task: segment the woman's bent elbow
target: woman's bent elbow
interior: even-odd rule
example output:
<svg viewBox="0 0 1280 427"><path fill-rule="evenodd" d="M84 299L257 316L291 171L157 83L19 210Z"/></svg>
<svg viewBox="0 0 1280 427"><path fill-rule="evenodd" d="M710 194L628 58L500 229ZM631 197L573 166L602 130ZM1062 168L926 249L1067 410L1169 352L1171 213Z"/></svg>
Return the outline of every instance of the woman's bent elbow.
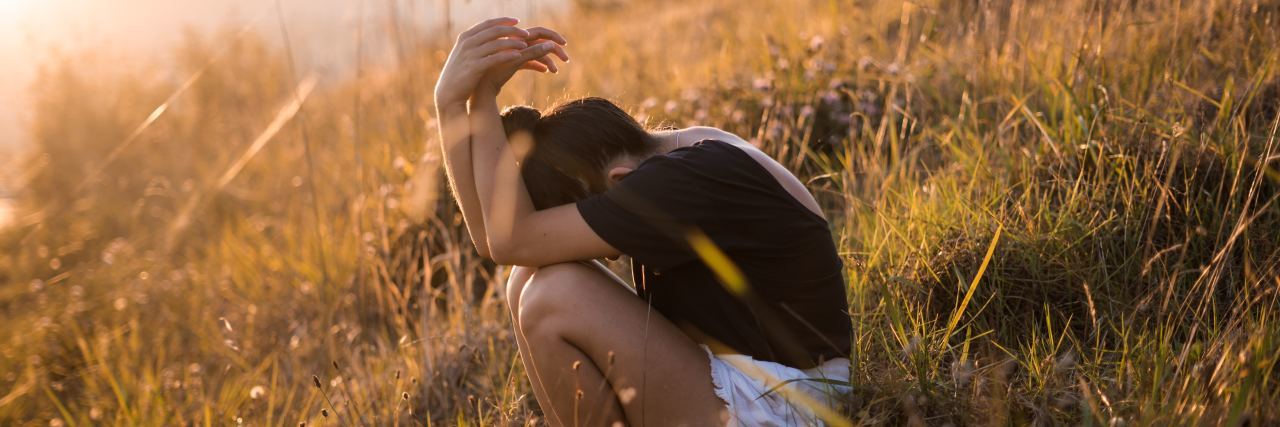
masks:
<svg viewBox="0 0 1280 427"><path fill-rule="evenodd" d="M485 256L500 265L515 265L513 257L513 250L507 245L499 242L489 241Z"/></svg>
<svg viewBox="0 0 1280 427"><path fill-rule="evenodd" d="M537 257L531 248L511 245L507 244L496 244L490 241L490 254L489 258L499 265L504 265L534 267L539 267L542 265L537 263Z"/></svg>

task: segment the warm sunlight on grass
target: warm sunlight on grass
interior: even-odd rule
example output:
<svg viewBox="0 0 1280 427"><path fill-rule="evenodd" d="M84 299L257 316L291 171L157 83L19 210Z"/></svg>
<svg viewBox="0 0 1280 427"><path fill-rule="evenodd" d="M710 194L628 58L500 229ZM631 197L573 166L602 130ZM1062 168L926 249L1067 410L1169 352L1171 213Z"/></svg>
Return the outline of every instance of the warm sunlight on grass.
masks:
<svg viewBox="0 0 1280 427"><path fill-rule="evenodd" d="M711 125L736 133L781 161L818 195L846 264L853 329L853 396L827 416L854 425L1272 425L1280 423L1280 139L1280 7L1272 2L1059 1L576 0L527 20L564 30L574 59L559 76L518 76L502 101L547 107L562 99L592 95L612 98L652 125ZM501 291L507 271L477 256L441 179L430 91L452 37L442 29L384 24L363 27L349 35L351 77L339 77L293 62L280 30L176 35L163 53L139 52L136 61L74 49L43 64L26 104L28 148L10 171L16 220L0 232L0 425L493 425L542 423L517 354ZM738 273L708 241L698 244L732 286ZM33 2L0 0L0 15L19 13ZM432 2L401 13L438 13L446 3ZM356 55L377 50L393 53L384 62Z"/></svg>

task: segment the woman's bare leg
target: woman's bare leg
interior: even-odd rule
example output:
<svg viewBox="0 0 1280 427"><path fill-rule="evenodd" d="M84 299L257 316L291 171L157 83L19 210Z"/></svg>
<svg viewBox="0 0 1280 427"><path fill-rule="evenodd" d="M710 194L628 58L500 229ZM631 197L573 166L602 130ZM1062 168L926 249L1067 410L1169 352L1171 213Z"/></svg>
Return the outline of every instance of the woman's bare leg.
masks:
<svg viewBox="0 0 1280 427"><path fill-rule="evenodd" d="M545 416L552 425L582 425L586 420L579 419L575 421L570 414L566 421L557 416L554 407L549 404L550 400L529 352L529 346L519 323L518 308L520 304L520 295L537 269L533 267L513 266L508 278L506 292L507 301L512 317L512 321L520 355L535 395L546 407L542 408ZM597 261L583 262L596 270L619 287L633 293L625 282ZM621 408L611 412L616 415L612 417L602 411L595 422L603 425L603 419L620 418ZM593 392L597 394L612 392L606 381L599 381ZM584 356L576 360L586 360ZM586 409L586 405L580 405L582 409Z"/></svg>
<svg viewBox="0 0 1280 427"><path fill-rule="evenodd" d="M544 415L552 425L566 425L557 415L554 408L544 403L550 401L529 352L529 347L519 324L518 308L520 304L520 296L536 269L532 267L513 266L507 282L507 287L506 291L508 307L511 314L512 323L521 359L537 400L545 405L543 409Z"/></svg>
<svg viewBox="0 0 1280 427"><path fill-rule="evenodd" d="M553 407L561 423L598 425L624 419L631 425L708 425L721 423L724 404L715 394L710 379L710 368L705 352L684 333L638 298L597 270L577 263L563 263L539 268L525 284L518 301L518 324L525 341L523 346L544 390L539 397L546 407Z"/></svg>

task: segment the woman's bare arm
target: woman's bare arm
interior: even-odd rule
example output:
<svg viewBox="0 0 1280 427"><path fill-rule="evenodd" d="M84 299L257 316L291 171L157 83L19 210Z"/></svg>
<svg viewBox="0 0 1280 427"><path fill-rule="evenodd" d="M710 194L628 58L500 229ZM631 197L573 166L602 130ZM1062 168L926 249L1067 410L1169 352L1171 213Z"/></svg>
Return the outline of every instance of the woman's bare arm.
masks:
<svg viewBox="0 0 1280 427"><path fill-rule="evenodd" d="M440 136L440 145L443 155L446 175L453 195L463 215L465 225L474 245L481 256L490 257L490 253L483 221L478 210L480 203L474 190L474 173L472 169L470 127L465 103L446 104L437 102L436 114Z"/></svg>
<svg viewBox="0 0 1280 427"><path fill-rule="evenodd" d="M511 18L497 18L480 23L460 35L436 85L437 112L446 172L469 232L479 252L502 264L534 266L614 255L618 253L591 230L572 204L535 213L511 151L501 121L496 100L499 91L517 70L552 71L556 69L550 58L553 53L563 61L568 59L562 47L566 41L558 34L546 28L532 28L527 31L514 27L517 21Z"/></svg>
<svg viewBox="0 0 1280 427"><path fill-rule="evenodd" d="M527 31L513 26L519 21L512 18L495 18L480 23L460 34L435 87L436 115L445 169L449 185L463 215L465 224L479 255L490 257L479 200L475 191L473 164L471 160L472 145L467 103L470 96L488 68L507 60L512 60L520 55L519 50L527 48L527 43L521 40L530 36Z"/></svg>
<svg viewBox="0 0 1280 427"><path fill-rule="evenodd" d="M491 257L500 264L529 266L541 266L555 263L615 256L620 252L608 244L591 229L573 204L537 211L534 207L519 171L517 162L503 129L496 100L496 93L479 93L473 98L470 121L473 132L473 158L475 170L492 172L477 174L475 181L482 209Z"/></svg>

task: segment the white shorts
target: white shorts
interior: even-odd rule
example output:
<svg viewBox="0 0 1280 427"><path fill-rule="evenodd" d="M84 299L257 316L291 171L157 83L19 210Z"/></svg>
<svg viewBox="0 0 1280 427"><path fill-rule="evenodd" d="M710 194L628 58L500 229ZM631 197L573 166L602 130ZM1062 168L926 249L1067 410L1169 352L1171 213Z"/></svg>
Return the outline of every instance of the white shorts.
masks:
<svg viewBox="0 0 1280 427"><path fill-rule="evenodd" d="M840 400L853 390L848 385L809 380L814 379L826 379L848 383L850 375L849 369L850 361L846 358L833 359L809 369L799 369L773 362L757 360L747 355L733 354L713 354L706 345L702 345L710 359L712 381L717 395L726 403L729 415L728 426L821 426L825 424L812 408L819 407L834 411ZM778 385L789 380L797 380L776 389Z"/></svg>

